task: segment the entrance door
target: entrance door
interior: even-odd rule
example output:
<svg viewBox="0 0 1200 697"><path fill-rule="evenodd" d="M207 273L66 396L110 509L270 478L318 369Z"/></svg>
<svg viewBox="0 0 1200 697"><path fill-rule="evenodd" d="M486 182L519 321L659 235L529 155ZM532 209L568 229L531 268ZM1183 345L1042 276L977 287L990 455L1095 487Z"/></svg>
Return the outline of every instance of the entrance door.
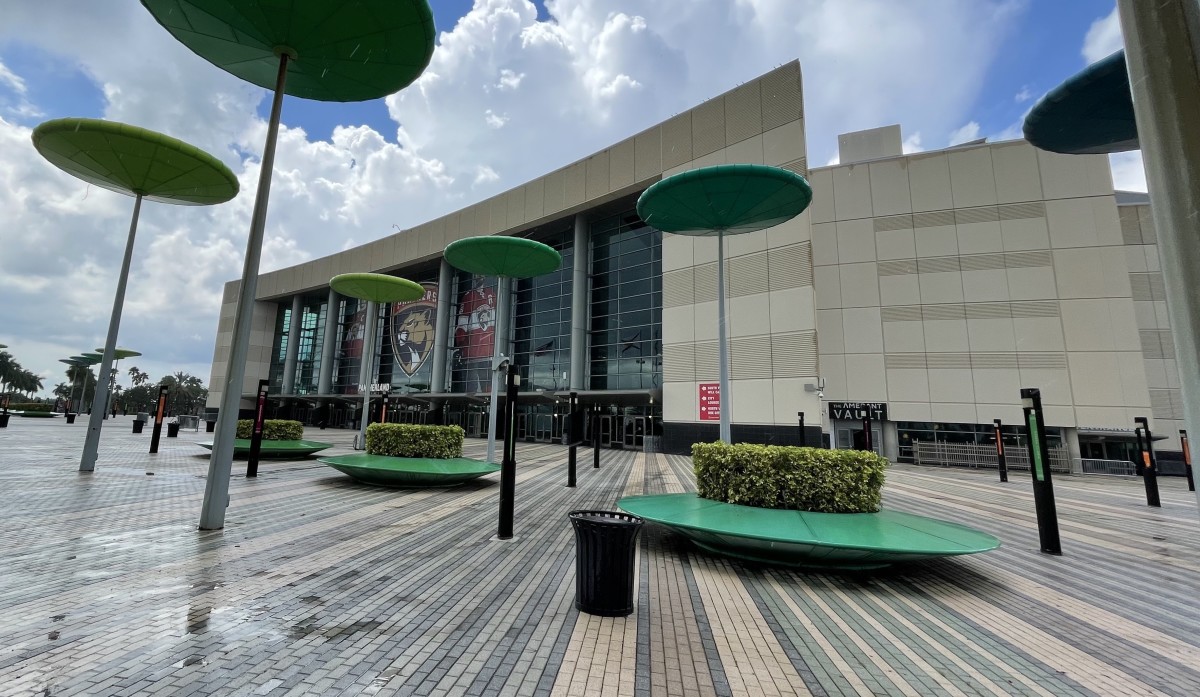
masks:
<svg viewBox="0 0 1200 697"><path fill-rule="evenodd" d="M483 427L484 414L476 412L468 414L467 422L466 435L472 437L481 437L484 433L484 425Z"/></svg>
<svg viewBox="0 0 1200 697"><path fill-rule="evenodd" d="M602 415L599 420L600 422L600 445L603 447L610 447L612 443L612 416L608 415Z"/></svg>
<svg viewBox="0 0 1200 697"><path fill-rule="evenodd" d="M547 443L551 441L551 423L552 419L550 414L537 414L537 427L535 437L535 441Z"/></svg>
<svg viewBox="0 0 1200 697"><path fill-rule="evenodd" d="M626 416L623 420L623 445L628 448L642 449L644 444L645 428L645 417L637 416Z"/></svg>
<svg viewBox="0 0 1200 697"><path fill-rule="evenodd" d="M861 442L863 432L861 426L857 428L840 426L836 428L836 449L856 449ZM882 432L878 427L872 426L872 451L878 454L882 453L883 446L882 441Z"/></svg>

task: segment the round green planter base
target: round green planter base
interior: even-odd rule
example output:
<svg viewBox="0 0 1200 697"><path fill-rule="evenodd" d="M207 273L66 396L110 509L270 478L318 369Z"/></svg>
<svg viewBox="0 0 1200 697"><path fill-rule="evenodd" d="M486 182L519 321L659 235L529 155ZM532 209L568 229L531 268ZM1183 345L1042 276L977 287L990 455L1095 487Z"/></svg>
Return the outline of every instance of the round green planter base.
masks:
<svg viewBox="0 0 1200 697"><path fill-rule="evenodd" d="M453 486L501 470L498 465L483 461L464 458L437 459L433 458L405 458L364 454L352 454L319 458L319 461L344 473L361 482L372 485L405 488L420 488Z"/></svg>
<svg viewBox="0 0 1200 697"><path fill-rule="evenodd" d="M328 443L304 440L285 440L271 441L265 440L261 442L260 457L267 459L296 459L303 458L334 446ZM234 457L245 458L249 456L251 445L250 439L234 439ZM201 447L209 450L213 449L213 441L196 443Z"/></svg>
<svg viewBox="0 0 1200 697"><path fill-rule="evenodd" d="M983 552L997 548L1001 542L991 535L962 525L895 511L843 514L757 508L704 499L690 493L625 497L616 503L620 509L669 528L687 537L699 547L716 554L759 563L796 567L836 569L877 569L896 563Z"/></svg>

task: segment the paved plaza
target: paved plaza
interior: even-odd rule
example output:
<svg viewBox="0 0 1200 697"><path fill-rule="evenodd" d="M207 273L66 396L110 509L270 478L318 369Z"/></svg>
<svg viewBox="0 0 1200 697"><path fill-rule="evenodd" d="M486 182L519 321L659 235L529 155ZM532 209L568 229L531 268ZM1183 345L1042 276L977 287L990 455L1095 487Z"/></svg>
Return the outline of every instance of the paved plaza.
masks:
<svg viewBox="0 0 1200 697"><path fill-rule="evenodd" d="M566 448L539 444L518 445L516 540L495 542L498 474L454 489L403 491L366 487L314 461L265 462L257 479L244 479L244 463L236 463L225 530L196 531L209 454L194 444L207 434L185 431L148 456L149 433L131 435L130 416L106 422L96 473L76 472L86 423L14 418L0 439L0 695L107 695L1179 695L1200 695L1200 542L1195 502L1182 479L1163 479L1162 509L1147 509L1140 481L1125 478L1063 477L1056 479L1064 556L1039 554L1030 483L1023 473L1002 486L992 472L893 467L884 501L891 508L973 525L999 537L1004 546L995 552L866 574L816 573L755 567L702 554L666 530L647 525L640 539L635 613L627 618L597 618L574 610L574 537L565 514L578 508L611 508L621 495L693 490L690 458L605 450L600 470L591 469L591 450L581 451L578 489L566 489ZM349 452L351 432L307 430L304 437L338 444L330 453ZM484 441L468 440L467 455L482 456Z"/></svg>

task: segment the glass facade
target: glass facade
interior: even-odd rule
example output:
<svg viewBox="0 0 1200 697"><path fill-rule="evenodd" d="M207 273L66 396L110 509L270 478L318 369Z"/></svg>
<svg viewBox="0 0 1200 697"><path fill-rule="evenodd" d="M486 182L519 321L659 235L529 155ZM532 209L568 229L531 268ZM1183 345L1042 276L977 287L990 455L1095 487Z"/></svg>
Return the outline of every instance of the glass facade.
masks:
<svg viewBox="0 0 1200 697"><path fill-rule="evenodd" d="M555 391L569 389L571 334L571 315L573 272L573 230L566 229L548 239L539 239L562 254L562 262L558 271L534 278L517 281L514 328L514 359L520 370L523 389Z"/></svg>
<svg viewBox="0 0 1200 697"><path fill-rule="evenodd" d="M619 215L597 221L592 226L592 281L590 309L590 388L594 390L647 389L659 387L662 381L662 352L661 335L662 313L662 233L646 225L633 210Z"/></svg>

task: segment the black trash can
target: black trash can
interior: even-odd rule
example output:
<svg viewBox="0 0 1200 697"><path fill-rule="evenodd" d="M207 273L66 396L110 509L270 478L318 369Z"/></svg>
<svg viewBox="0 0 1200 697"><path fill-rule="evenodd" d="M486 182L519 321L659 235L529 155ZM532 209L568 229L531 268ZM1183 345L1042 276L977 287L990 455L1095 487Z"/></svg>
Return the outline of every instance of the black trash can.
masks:
<svg viewBox="0 0 1200 697"><path fill-rule="evenodd" d="M142 433L145 422L140 420L134 420L132 423L132 433L138 434Z"/></svg>
<svg viewBox="0 0 1200 697"><path fill-rule="evenodd" d="M76 416L76 413L65 413L66 424L74 424Z"/></svg>
<svg viewBox="0 0 1200 697"><path fill-rule="evenodd" d="M643 523L642 518L618 512L581 510L569 512L569 517L575 530L577 550L576 559L576 609L590 614L604 616L627 616L633 612L635 542Z"/></svg>
<svg viewBox="0 0 1200 697"><path fill-rule="evenodd" d="M215 430L216 421L206 421L206 433L213 433Z"/></svg>
<svg viewBox="0 0 1200 697"><path fill-rule="evenodd" d="M10 415L6 413L0 413L0 428L4 428L8 427L9 423Z"/></svg>
<svg viewBox="0 0 1200 697"><path fill-rule="evenodd" d="M174 438L178 437L180 426L179 422L171 422L167 424L167 438Z"/></svg>

